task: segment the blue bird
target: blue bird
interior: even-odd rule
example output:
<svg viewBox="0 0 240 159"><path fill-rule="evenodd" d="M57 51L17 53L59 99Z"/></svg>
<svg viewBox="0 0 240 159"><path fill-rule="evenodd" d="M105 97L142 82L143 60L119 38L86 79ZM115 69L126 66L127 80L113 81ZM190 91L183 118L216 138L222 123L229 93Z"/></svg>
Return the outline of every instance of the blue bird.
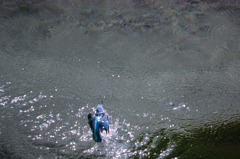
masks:
<svg viewBox="0 0 240 159"><path fill-rule="evenodd" d="M101 133L105 130L107 135L108 132L109 134L109 126L108 119L108 115L107 113L103 111L103 102L100 103L102 104L98 104L96 108L96 112L95 115L92 115L90 112L88 115L88 123L92 131L93 135L93 137L94 141L98 142L102 142L102 141Z"/></svg>

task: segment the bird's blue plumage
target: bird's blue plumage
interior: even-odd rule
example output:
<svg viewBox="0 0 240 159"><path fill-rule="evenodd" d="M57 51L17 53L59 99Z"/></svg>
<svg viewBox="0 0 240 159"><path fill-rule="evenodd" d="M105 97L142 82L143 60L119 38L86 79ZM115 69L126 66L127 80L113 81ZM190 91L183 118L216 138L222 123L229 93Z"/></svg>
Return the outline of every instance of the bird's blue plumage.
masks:
<svg viewBox="0 0 240 159"><path fill-rule="evenodd" d="M101 134L105 129L106 133L110 131L109 130L108 115L104 112L103 111L103 106L102 104L98 104L96 110L96 114L94 115L93 116L90 112L88 115L88 122L93 134L93 139L97 142L102 142L102 139Z"/></svg>

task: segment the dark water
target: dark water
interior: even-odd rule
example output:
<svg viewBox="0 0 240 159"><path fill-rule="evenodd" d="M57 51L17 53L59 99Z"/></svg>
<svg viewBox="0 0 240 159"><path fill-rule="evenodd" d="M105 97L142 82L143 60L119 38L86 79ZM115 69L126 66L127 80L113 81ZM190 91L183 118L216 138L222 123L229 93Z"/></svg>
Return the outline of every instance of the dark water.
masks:
<svg viewBox="0 0 240 159"><path fill-rule="evenodd" d="M61 0L57 1L43 0L17 0L13 1L1 0L0 5L0 158L8 159L97 158L235 158L240 158L240 27L240 5L238 1L231 0L200 1L168 0L154 1L135 0L111 1L107 0L99 1ZM95 143L91 137L91 132L87 124L87 113L92 112L102 99L105 103L104 107L110 116L110 134L104 137L104 143Z"/></svg>

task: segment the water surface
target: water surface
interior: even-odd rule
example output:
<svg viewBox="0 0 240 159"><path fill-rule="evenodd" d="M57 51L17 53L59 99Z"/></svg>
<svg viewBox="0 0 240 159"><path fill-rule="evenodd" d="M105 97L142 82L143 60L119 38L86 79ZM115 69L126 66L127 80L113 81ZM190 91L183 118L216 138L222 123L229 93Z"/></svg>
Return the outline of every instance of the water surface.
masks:
<svg viewBox="0 0 240 159"><path fill-rule="evenodd" d="M239 101L240 89L240 37L240 7L238 1L147 1L130 0L118 1L33 1L0 1L0 123L0 158L37 158L41 159L60 158L222 158L239 158L240 108ZM87 112L92 112L101 100L104 100L104 107L110 116L110 133L104 137L104 142L99 144L92 141L91 132L87 122Z"/></svg>

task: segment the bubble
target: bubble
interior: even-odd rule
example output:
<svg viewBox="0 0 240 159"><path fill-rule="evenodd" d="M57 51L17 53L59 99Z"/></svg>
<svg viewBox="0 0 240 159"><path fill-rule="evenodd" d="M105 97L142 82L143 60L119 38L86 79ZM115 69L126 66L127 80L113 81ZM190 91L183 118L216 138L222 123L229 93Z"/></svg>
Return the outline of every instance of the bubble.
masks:
<svg viewBox="0 0 240 159"><path fill-rule="evenodd" d="M175 104L172 102L169 103L170 106L174 106Z"/></svg>

